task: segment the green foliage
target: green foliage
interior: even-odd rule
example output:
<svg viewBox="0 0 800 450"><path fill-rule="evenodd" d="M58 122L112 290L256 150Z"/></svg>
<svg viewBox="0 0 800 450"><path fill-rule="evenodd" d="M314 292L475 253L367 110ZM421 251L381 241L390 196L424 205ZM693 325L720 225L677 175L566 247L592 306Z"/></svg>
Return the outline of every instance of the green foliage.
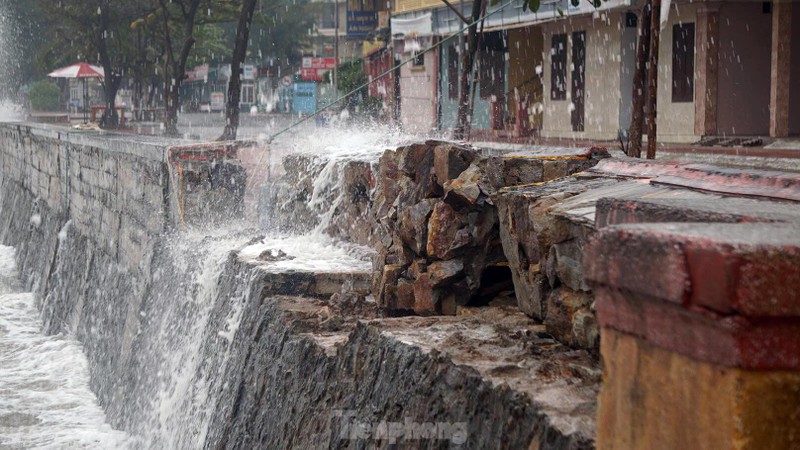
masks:
<svg viewBox="0 0 800 450"><path fill-rule="evenodd" d="M271 2L265 1L260 2L255 14L250 35L251 41L251 55L261 60L269 61L283 73L288 72L300 63L302 55L302 49L309 47L311 40L310 30L314 28L315 12L321 4L314 5L308 0L276 0Z"/></svg>
<svg viewBox="0 0 800 450"><path fill-rule="evenodd" d="M187 64L189 68L202 64L223 60L228 57L230 57L231 49L233 45L233 35L227 35L225 27L219 24L205 24L197 27L195 34L195 38L197 42ZM235 26L233 33L235 36Z"/></svg>
<svg viewBox="0 0 800 450"><path fill-rule="evenodd" d="M337 67L338 75L337 85L340 95L344 95L356 91L344 101L349 111L357 117L370 118L377 118L383 113L383 102L380 98L368 97L368 89L365 85L368 81L368 77L364 71L362 59L355 59L342 63ZM330 83L333 75L332 71L328 71L325 75L324 81Z"/></svg>
<svg viewBox="0 0 800 450"><path fill-rule="evenodd" d="M34 84L31 88L29 94L29 98L32 110L37 111L56 111L60 109L60 90L56 84L47 80L43 80Z"/></svg>
<svg viewBox="0 0 800 450"><path fill-rule="evenodd" d="M363 69L363 63L360 58L344 62L337 67L338 80L337 81L337 87L341 94L349 93L367 82L367 77ZM333 74L333 71L327 71L325 77L325 82L331 82Z"/></svg>
<svg viewBox="0 0 800 450"><path fill-rule="evenodd" d="M41 72L46 73L57 68L83 61L100 65L99 52L101 23L99 9L109 0L75 1L32 0L29 7L35 11L40 22L38 28L46 31L47 36L36 57L36 65ZM135 35L130 25L133 20L150 7L151 2L144 0L128 0L124 2L114 2L112 6L106 6L109 10L109 31L106 35L111 62L116 72L124 73L133 66L137 51Z"/></svg>

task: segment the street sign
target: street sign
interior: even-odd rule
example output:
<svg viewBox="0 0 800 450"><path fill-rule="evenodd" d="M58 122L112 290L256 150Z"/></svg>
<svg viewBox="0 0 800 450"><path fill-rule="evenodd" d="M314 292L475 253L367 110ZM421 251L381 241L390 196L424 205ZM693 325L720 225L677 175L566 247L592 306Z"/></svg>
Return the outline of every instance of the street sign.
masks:
<svg viewBox="0 0 800 450"><path fill-rule="evenodd" d="M293 107L293 111L297 113L310 114L316 112L317 102L317 83L309 82L301 82L299 83L295 83L294 88Z"/></svg>
<svg viewBox="0 0 800 450"><path fill-rule="evenodd" d="M374 32L378 26L378 16L376 8L376 0L347 0L346 28L346 34L348 38L354 38L363 39L367 37L369 33Z"/></svg>
<svg viewBox="0 0 800 450"><path fill-rule="evenodd" d="M301 79L305 81L322 81L325 73L335 67L336 62L335 58L325 58L303 57L302 62L301 75Z"/></svg>
<svg viewBox="0 0 800 450"><path fill-rule="evenodd" d="M210 94L210 107L211 111L220 111L224 110L225 106L225 94L221 92L215 92Z"/></svg>

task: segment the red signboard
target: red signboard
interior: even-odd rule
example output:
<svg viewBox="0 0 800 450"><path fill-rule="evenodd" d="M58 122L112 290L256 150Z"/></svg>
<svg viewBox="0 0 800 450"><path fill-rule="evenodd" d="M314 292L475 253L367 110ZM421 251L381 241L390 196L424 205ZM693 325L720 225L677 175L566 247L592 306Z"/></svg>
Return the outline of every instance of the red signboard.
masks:
<svg viewBox="0 0 800 450"><path fill-rule="evenodd" d="M335 58L325 58L303 57L302 61L301 78L306 81L322 81L325 73L326 72L334 68L336 62Z"/></svg>

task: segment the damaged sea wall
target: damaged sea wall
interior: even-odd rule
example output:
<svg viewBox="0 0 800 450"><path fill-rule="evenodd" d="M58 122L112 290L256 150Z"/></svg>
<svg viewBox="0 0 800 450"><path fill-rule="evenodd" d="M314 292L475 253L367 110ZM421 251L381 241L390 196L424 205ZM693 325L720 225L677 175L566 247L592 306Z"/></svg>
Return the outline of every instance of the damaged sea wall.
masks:
<svg viewBox="0 0 800 450"><path fill-rule="evenodd" d="M36 291L47 333L73 333L82 344L89 361L91 385L112 426L127 431L138 448L238 448L254 446L275 448L388 447L391 443L376 427L365 437L362 425L395 424L411 427L406 444L443 448L463 443L468 448L591 448L594 440L594 413L599 377L591 359L548 338L541 327L516 310L488 309L470 317L411 317L384 319L367 307L353 306L348 288L360 295L369 283L369 269L340 274L308 270L281 270L270 262L241 255L251 237L227 228L216 234L180 231L174 168L170 165L169 150L162 142L122 135L72 133L62 129L22 124L0 125L0 241L16 247L21 277Z"/></svg>

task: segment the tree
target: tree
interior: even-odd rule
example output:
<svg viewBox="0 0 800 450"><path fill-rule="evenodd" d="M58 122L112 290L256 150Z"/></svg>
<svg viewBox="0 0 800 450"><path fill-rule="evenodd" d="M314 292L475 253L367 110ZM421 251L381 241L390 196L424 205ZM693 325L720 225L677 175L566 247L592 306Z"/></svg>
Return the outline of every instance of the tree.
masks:
<svg viewBox="0 0 800 450"><path fill-rule="evenodd" d="M186 77L186 66L192 48L196 42L194 34L196 16L202 0L158 0L161 14L163 30L163 41L166 57L164 64L165 118L165 134L169 136L175 136L179 135L177 127L180 96L180 87L182 82ZM181 32L176 32L175 28L182 28Z"/></svg>
<svg viewBox="0 0 800 450"><path fill-rule="evenodd" d="M636 67L633 83L632 102L632 119L629 134L629 141L627 149L623 146L628 156L641 158L642 142L644 131L644 124L647 124L648 143L646 155L647 159L654 159L656 153L657 131L657 121L658 59L661 23L660 18L661 0L647 0L642 9L640 24L639 39L637 46ZM647 94L645 97L645 80L647 88Z"/></svg>
<svg viewBox="0 0 800 450"><path fill-rule="evenodd" d="M641 156L644 116L645 116L645 95L646 63L649 59L650 45L650 23L652 7L652 0L647 0L642 8L639 32L639 40L637 44L637 51L633 83L632 100L632 119L629 131L629 140L627 150L628 156L640 158Z"/></svg>
<svg viewBox="0 0 800 450"><path fill-rule="evenodd" d="M102 65L106 74L103 84L106 107L100 122L101 126L114 129L120 123L114 106L122 79L134 64L137 49L133 43L130 22L148 6L146 0L129 0L123 3L115 3L112 8L110 0L91 0L79 2L58 2L55 6L51 0L34 0L29 17L40 22L38 28L47 30L50 37L41 47L38 58L40 68L49 71L59 66L81 61L95 62Z"/></svg>
<svg viewBox="0 0 800 450"><path fill-rule="evenodd" d="M31 109L35 111L56 111L61 107L60 96L60 90L56 84L48 80L41 80L32 86L29 93L29 98Z"/></svg>
<svg viewBox="0 0 800 450"><path fill-rule="evenodd" d="M242 66L246 56L249 39L250 29L256 4L259 0L243 0L243 2L237 29L231 66L231 76L229 81L226 108L226 125L223 134L218 140L235 140L238 132L240 111L241 79Z"/></svg>
<svg viewBox="0 0 800 450"><path fill-rule="evenodd" d="M462 49L461 56L461 64L459 80L459 98L457 116L457 124L454 135L458 139L468 139L470 133L472 112L470 107L472 103L469 95L471 91L470 86L474 82L471 78L474 63L478 48L478 21L481 17L484 10L484 5L483 0L473 0L472 11L469 22L462 17L462 21L466 22L469 26L466 42L466 49Z"/></svg>
<svg viewBox="0 0 800 450"><path fill-rule="evenodd" d="M158 16L157 39L163 50L163 76L165 99L164 133L168 136L178 136L178 114L180 107L180 96L181 84L187 77L186 69L198 37L197 33L207 25L233 20L236 4L230 0L157 0L157 9L150 14ZM150 23L145 19L140 19L140 23ZM201 8L207 14L198 14Z"/></svg>
<svg viewBox="0 0 800 450"><path fill-rule="evenodd" d="M105 104L104 112L100 120L100 126L103 128L118 128L119 124L119 118L115 106L117 93L122 79L122 70L113 64L109 52L108 45L108 41L115 31L119 34L120 30L112 30L111 25L111 13L110 0L101 0L99 8L100 24L98 32L98 54L103 67L105 76L103 84L104 88Z"/></svg>
<svg viewBox="0 0 800 450"><path fill-rule="evenodd" d="M314 26L315 9L322 3L311 4L308 0L277 0L273 2L261 2L257 8L253 21L251 36L253 46L259 59L267 60L271 66L276 68L278 73L287 73L301 62L302 55L302 49L308 47L311 39L310 31Z"/></svg>
<svg viewBox="0 0 800 450"><path fill-rule="evenodd" d="M656 151L657 129L657 102L658 80L658 63L661 21L660 20L661 0L651 0L652 2L650 13L651 18L650 23L651 28L650 35L649 65L650 69L648 73L648 99L647 106L649 127L648 130L648 138L647 159L655 159Z"/></svg>

